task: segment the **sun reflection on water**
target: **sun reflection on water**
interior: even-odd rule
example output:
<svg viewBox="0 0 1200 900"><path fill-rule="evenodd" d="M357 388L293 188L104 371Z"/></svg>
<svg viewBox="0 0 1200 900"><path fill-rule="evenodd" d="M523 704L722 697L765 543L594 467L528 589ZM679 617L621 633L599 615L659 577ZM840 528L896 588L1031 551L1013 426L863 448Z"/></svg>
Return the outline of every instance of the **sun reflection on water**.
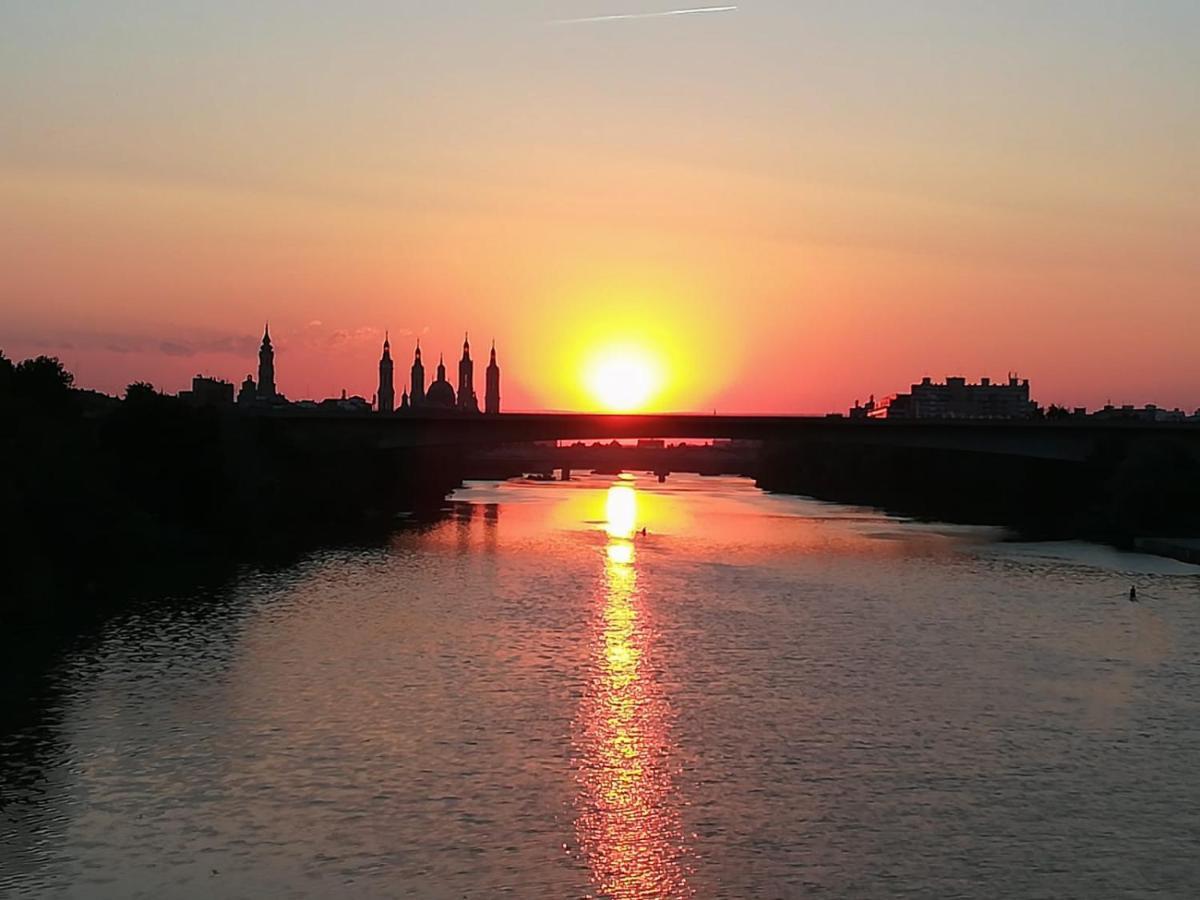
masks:
<svg viewBox="0 0 1200 900"><path fill-rule="evenodd" d="M606 531L610 538L627 540L632 539L637 521L637 494L632 484L628 482L621 482L611 486L608 491L606 502Z"/></svg>
<svg viewBox="0 0 1200 900"><path fill-rule="evenodd" d="M577 798L577 836L598 893L615 899L689 897L693 893L686 880L682 826L673 783L674 748L670 734L670 706L647 662L652 650L651 634L644 621L636 568L637 493L630 483L618 483L609 488L606 505L608 542L604 560L604 576L598 590L591 674L580 705L575 738L580 792Z"/></svg>

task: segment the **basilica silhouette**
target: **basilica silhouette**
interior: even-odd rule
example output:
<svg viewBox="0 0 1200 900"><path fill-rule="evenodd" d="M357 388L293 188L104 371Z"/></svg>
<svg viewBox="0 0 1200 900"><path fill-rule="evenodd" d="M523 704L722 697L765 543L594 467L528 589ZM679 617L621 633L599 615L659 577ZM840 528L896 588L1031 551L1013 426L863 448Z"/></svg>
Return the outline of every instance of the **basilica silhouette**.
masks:
<svg viewBox="0 0 1200 900"><path fill-rule="evenodd" d="M379 386L377 394L377 408L380 413L423 411L428 412L455 412L467 414L480 413L480 408L474 386L474 363L471 358L469 339L465 336L458 368L457 391L448 380L443 356L439 355L436 377L427 387L421 348L418 339L410 372L410 389L402 391L399 409L395 408L394 371L389 339L386 334L379 366ZM500 413L500 371L493 342L486 374L484 413L493 414Z"/></svg>
<svg viewBox="0 0 1200 900"><path fill-rule="evenodd" d="M389 337L386 332L378 367L379 381L374 403L375 410L381 414L410 413L448 413L477 414L481 412L474 384L474 363L471 357L469 341L465 335L458 367L457 389L447 380L445 362L440 356L435 378L427 387L420 343L418 339L410 372L410 386L402 391L399 405L396 401L394 368ZM237 406L254 408L287 407L302 409L335 408L339 411L359 412L370 411L372 403L364 398L344 396L321 401L305 400L291 402L276 389L275 352L267 326L264 331L259 351L258 380L247 374L237 394ZM484 414L500 413L500 370L493 341L485 377ZM223 388L233 400L233 385L197 376L190 396L198 395L196 385Z"/></svg>

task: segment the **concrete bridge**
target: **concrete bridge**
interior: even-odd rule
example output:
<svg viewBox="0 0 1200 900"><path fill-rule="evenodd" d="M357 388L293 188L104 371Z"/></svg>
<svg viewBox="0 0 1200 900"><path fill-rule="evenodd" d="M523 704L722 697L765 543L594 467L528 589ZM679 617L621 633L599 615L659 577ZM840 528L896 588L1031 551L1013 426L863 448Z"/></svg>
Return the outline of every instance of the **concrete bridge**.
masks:
<svg viewBox="0 0 1200 900"><path fill-rule="evenodd" d="M1127 446L1131 443L1163 439L1183 440L1200 449L1200 423L1150 423L1127 420L1068 419L1064 420L875 420L805 416L656 414L619 415L586 413L505 413L497 415L390 415L279 411L256 416L266 428L277 429L305 443L333 446L373 447L378 449L465 448L554 440L600 440L640 438L693 439L721 438L789 442L803 442L941 449L1067 461L1084 461L1103 445Z"/></svg>

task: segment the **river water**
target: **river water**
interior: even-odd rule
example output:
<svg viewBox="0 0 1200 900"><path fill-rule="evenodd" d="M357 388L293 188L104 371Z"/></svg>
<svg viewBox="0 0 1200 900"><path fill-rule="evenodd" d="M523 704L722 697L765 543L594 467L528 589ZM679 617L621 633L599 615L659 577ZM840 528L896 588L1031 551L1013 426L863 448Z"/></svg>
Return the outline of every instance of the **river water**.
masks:
<svg viewBox="0 0 1200 900"><path fill-rule="evenodd" d="M1196 897L1200 876L1200 569L1085 544L1006 544L995 531L911 523L871 511L761 494L746 480L674 476L665 484L589 476L567 484L474 484L457 494L444 519L399 529L386 545L321 551L282 571L248 570L222 588L133 608L61 658L20 726L0 738L0 896L77 897L351 897ZM1126 600L1135 582L1143 602Z"/></svg>

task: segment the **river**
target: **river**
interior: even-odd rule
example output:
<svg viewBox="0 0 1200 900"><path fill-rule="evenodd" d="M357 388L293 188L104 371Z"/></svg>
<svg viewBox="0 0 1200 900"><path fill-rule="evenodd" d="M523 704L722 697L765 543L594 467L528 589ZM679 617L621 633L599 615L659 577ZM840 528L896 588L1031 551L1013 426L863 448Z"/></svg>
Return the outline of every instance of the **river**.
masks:
<svg viewBox="0 0 1200 900"><path fill-rule="evenodd" d="M130 607L57 660L20 724L0 737L0 895L79 898L346 897L1194 897L1200 873L1200 568L1084 544L1014 544L993 530L913 523L866 510L760 493L746 480L672 476L668 483L586 476L569 483L474 483L456 494L444 518L400 527L385 545L321 550L282 570L248 568L222 587Z"/></svg>

